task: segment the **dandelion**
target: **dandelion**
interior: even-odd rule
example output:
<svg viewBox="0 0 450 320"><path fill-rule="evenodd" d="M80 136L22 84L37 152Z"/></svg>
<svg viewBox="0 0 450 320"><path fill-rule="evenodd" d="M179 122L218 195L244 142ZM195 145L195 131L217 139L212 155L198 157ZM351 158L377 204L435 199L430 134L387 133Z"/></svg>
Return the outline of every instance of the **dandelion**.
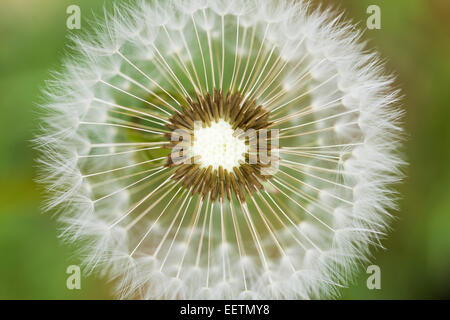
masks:
<svg viewBox="0 0 450 320"><path fill-rule="evenodd" d="M108 278L117 280L118 296L125 298L167 299L300 299L335 297L338 288L348 284L357 266L368 261L371 246L378 246L389 227L389 210L396 209L392 184L399 181L402 162L398 154L401 134L399 122L402 112L396 108L400 93L393 89L393 77L385 73L377 55L366 50L354 26L329 10L313 10L301 1L239 0L175 0L160 2L143 1L117 7L98 22L91 33L73 37L73 53L65 60L63 70L49 82L41 135L35 140L42 155L40 159L41 177L50 192L45 208L57 210L64 240L78 243L87 271L96 270Z"/></svg>

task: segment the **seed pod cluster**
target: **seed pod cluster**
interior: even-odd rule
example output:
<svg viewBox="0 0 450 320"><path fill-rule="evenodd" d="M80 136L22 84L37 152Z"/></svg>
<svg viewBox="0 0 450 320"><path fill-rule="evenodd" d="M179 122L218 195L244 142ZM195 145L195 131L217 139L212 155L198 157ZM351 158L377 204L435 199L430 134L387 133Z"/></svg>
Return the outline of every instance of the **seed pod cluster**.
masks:
<svg viewBox="0 0 450 320"><path fill-rule="evenodd" d="M251 194L259 189L263 189L263 183L272 176L262 169L270 167L271 163L266 159L272 156L271 134L268 130L271 124L269 117L270 113L262 106L257 104L256 100L248 100L238 92L233 93L228 92L225 96L221 90L214 89L214 94L196 95L196 102L187 97L188 104L182 106L181 110L171 117L166 127L172 131L164 135L170 142L165 146L172 152L168 155L166 166L175 169L172 179L179 181L187 188L189 188L192 195L199 194L204 198L209 196L213 202L219 199L223 202L226 197L230 202L234 193L239 202L245 202L246 194ZM228 122L234 130L234 136L244 140L249 150L244 154L245 161L241 161L238 166L234 166L232 170L225 169L221 166L214 168L210 165L206 167L199 156L193 157L189 152L195 138L194 133L195 126L200 124L204 128L208 128L213 122L217 122L221 120Z"/></svg>

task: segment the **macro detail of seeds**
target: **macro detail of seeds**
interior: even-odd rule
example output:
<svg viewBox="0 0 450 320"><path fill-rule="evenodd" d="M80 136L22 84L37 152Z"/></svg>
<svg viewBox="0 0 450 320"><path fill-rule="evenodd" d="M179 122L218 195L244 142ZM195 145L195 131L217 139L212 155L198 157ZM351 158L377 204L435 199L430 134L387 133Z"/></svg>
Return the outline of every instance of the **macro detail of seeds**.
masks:
<svg viewBox="0 0 450 320"><path fill-rule="evenodd" d="M191 194L199 193L202 197L209 196L212 202L219 198L223 202L225 195L229 201L233 201L232 192L240 202L245 202L245 192L250 194L258 189L264 188L260 181L265 181L269 178L268 171L278 161L278 157L268 158L271 149L273 136L267 134L270 113L261 106L256 106L256 101L247 100L238 93L231 94L230 90L225 98L221 91L214 90L213 96L207 93L206 97L198 97L198 101L194 102L188 98L189 107L182 107L182 112L177 112L170 120L171 124L165 125L173 131L165 134L170 141L167 147L172 151L168 158L167 167L178 167L171 179L182 181L182 185L191 190ZM272 164L268 160L275 160Z"/></svg>
<svg viewBox="0 0 450 320"><path fill-rule="evenodd" d="M393 88L394 77L384 72L377 54L366 49L357 30L337 13L312 9L300 1L175 0L134 2L116 7L87 32L73 35L73 44L62 68L48 84L41 134L35 141L41 152L40 162L41 179L48 189L46 209L57 211L63 238L78 245L86 269L116 280L118 297L148 299L302 299L335 297L340 287L348 285L358 267L367 263L372 247L380 246L395 208L395 183L400 181L403 162L398 154L402 133L399 122L403 112L398 108L399 92Z"/></svg>

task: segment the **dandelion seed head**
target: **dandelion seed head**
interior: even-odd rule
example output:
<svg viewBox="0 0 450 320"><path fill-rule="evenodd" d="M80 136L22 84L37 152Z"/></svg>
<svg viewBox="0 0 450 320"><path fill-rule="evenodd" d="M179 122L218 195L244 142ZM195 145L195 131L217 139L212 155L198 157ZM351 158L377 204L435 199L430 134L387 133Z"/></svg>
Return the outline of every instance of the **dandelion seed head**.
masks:
<svg viewBox="0 0 450 320"><path fill-rule="evenodd" d="M396 206L391 186L401 180L403 161L399 155L402 111L398 107L401 93L393 89L394 78L385 72L377 54L369 52L361 40L361 33L331 10L312 10L305 1L241 0L196 0L142 1L118 5L98 19L93 32L72 37L71 51L45 91L46 101L43 105L42 132L36 139L36 146L41 151L39 179L48 187L48 197L44 203L45 210L57 210L62 229L61 239L82 243L80 255L88 271L96 271L109 279L117 279L117 293L120 298L171 299L310 299L336 296L339 288L348 284L360 264L368 263L372 247L380 244Z"/></svg>

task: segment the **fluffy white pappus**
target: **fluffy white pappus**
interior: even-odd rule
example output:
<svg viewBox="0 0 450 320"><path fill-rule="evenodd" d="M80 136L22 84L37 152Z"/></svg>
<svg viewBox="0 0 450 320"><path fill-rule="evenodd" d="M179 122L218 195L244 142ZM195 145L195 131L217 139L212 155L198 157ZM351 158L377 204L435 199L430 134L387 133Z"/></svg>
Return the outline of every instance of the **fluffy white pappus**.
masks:
<svg viewBox="0 0 450 320"><path fill-rule="evenodd" d="M91 22L93 31L74 36L61 70L54 73L45 90L40 134L35 139L36 148L40 151L38 179L46 186L48 193L43 209L55 211L61 224L61 239L78 244L86 270L116 281L118 297L149 299L311 299L337 297L340 288L349 285L359 267L369 263L372 251L388 233L398 197L395 186L403 177L402 168L405 164L400 155L402 137L400 95L377 53L367 50L360 31L332 9L312 9L304 1L240 0L191 0L149 1L141 0L118 5ZM277 156L277 168L266 178L246 173L242 179L236 174L237 184L229 187L231 198L202 196L194 191L198 179L184 185L179 178L190 173L168 164L167 138L173 132L172 119L199 97L214 96L214 90L243 97L242 108L251 100L269 115L268 129L278 131L278 140L270 145ZM214 160L218 167L228 154L220 154ZM243 199L238 193L240 187L248 191ZM209 115L200 113L199 118L206 119ZM258 188L250 189L254 180Z"/></svg>

